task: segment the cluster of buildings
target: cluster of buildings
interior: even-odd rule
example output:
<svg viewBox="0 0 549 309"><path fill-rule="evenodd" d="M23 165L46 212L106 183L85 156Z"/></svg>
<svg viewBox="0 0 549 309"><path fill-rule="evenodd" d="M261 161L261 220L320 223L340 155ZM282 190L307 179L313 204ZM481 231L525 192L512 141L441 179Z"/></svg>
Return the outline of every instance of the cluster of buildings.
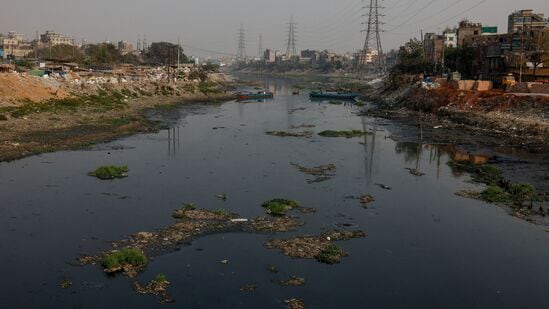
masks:
<svg viewBox="0 0 549 309"><path fill-rule="evenodd" d="M340 54L327 50L322 51L309 49L301 51L298 55L290 56L278 50L265 49L262 57L255 58L254 62L259 62L267 65L280 64L284 63L287 64L301 65L307 67L318 69L331 64L336 64L340 66L350 65L354 59L355 55L349 53L345 54Z"/></svg>
<svg viewBox="0 0 549 309"><path fill-rule="evenodd" d="M506 32L498 33L498 27L486 26L481 23L471 22L467 20L461 21L455 29L446 29L442 34L426 33L423 39L424 52L427 60L444 68L445 64L445 53L450 48L472 48L473 58L471 71L478 79L490 79L511 73L527 80L539 77L549 77L549 69L545 69L543 62L549 62L549 21L542 13L536 13L531 10L520 10L508 15L508 24Z"/></svg>
<svg viewBox="0 0 549 309"><path fill-rule="evenodd" d="M73 38L51 31L47 31L39 36L35 39L31 40L26 39L24 35L11 31L6 35L0 34L0 59L19 59L31 56L36 53L38 49L52 47L57 45L82 46L77 44Z"/></svg>
<svg viewBox="0 0 549 309"><path fill-rule="evenodd" d="M87 45L86 40L78 41L71 37L48 30L38 36L34 39L26 39L25 36L16 32L12 31L5 34L0 33L0 60L14 60L26 58L36 58L39 49L50 48L59 45L63 45L72 46L76 48L81 48ZM144 52L149 47L145 38L142 42L139 38L138 41L138 48L135 48L131 42L125 41L120 41L114 44L121 53L123 55Z"/></svg>

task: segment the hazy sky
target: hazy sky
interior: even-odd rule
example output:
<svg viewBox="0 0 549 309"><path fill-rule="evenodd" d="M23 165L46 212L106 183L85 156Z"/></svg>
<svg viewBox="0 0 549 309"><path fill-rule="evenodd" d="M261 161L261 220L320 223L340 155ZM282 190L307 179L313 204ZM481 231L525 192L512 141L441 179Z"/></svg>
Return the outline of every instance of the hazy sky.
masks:
<svg viewBox="0 0 549 309"><path fill-rule="evenodd" d="M15 31L34 38L36 30L41 32L50 29L79 39L84 38L91 42L127 40L135 43L139 35L146 35L149 42L163 40L176 42L179 35L188 53L203 55L208 53L187 46L222 52L237 53L237 32L242 22L246 30L247 56L258 55L258 34L263 33L263 47L284 50L290 16L294 15L297 25L298 49L328 49L340 52L357 50L363 46L364 35L361 31L364 11L360 9L368 3L358 0L85 0L2 0L0 7L0 33ZM425 32L441 31L446 25L454 25L463 18L482 22L486 25L497 25L505 33L508 13L519 9L530 8L549 15L549 0L379 0L383 8L384 31L382 38L384 49L396 48L411 37L418 36L422 27Z"/></svg>

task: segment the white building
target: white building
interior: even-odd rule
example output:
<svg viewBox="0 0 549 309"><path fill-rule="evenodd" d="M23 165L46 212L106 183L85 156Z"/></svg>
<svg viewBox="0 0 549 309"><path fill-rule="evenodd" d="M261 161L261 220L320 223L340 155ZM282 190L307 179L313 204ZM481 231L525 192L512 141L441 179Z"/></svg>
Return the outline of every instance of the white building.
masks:
<svg viewBox="0 0 549 309"><path fill-rule="evenodd" d="M455 48L457 47L458 39L457 32L453 31L445 31L443 35L444 35L444 43L445 47L450 48L450 47Z"/></svg>

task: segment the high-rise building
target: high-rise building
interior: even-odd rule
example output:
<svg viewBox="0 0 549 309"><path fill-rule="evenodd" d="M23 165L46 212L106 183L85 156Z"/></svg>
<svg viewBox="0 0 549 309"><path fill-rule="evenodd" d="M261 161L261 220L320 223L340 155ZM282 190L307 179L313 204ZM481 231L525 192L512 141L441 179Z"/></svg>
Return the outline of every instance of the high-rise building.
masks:
<svg viewBox="0 0 549 309"><path fill-rule="evenodd" d="M533 13L533 10L529 9L517 11L509 15L508 20L508 32L509 34L521 32L525 30L542 30L549 27L549 23L547 19L545 19L544 14L537 13Z"/></svg>

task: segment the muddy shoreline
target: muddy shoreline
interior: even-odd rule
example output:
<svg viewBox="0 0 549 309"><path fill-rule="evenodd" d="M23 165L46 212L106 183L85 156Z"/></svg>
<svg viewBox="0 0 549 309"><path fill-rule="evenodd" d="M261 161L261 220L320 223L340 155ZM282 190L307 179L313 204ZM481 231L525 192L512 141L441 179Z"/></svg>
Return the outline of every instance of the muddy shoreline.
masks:
<svg viewBox="0 0 549 309"><path fill-rule="evenodd" d="M159 128L157 124L149 120L145 115L147 111L158 109L171 109L183 104L192 104L196 103L213 104L229 101L235 98L234 94L227 92L214 94L191 94L179 96L171 96L155 95L148 97L141 97L128 100L123 108L117 108L103 112L99 112L83 107L77 107L76 111L58 113L54 112L37 112L21 118L11 118L0 122L0 162L15 160L38 154L66 150L82 149L98 143L108 142L123 137L139 133L157 132Z"/></svg>
<svg viewBox="0 0 549 309"><path fill-rule="evenodd" d="M514 147L533 153L549 153L549 124L545 119L547 112L547 99L541 98L521 98L510 95L485 95L478 93L455 93L443 90L437 91L429 91L415 88L409 89L403 89L366 94L364 99L374 103L374 107L364 111L364 115L392 120L422 129L425 136L435 143L445 143L481 145L495 147Z"/></svg>

